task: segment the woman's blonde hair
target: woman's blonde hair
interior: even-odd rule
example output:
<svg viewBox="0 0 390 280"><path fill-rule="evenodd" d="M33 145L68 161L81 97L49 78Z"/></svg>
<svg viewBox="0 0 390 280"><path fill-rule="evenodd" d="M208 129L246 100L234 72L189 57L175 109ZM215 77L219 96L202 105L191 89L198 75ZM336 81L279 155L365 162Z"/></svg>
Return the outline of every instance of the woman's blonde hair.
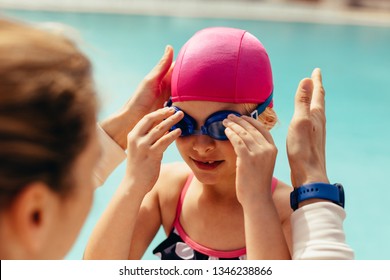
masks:
<svg viewBox="0 0 390 280"><path fill-rule="evenodd" d="M62 195L67 194L72 189L73 179L71 173L76 159L81 153L88 143L92 127L96 120L96 97L91 75L91 65L89 61L77 48L74 44L62 36L46 32L21 23L0 19L0 210L8 207L20 191L31 182L40 181L48 185L54 191Z"/></svg>

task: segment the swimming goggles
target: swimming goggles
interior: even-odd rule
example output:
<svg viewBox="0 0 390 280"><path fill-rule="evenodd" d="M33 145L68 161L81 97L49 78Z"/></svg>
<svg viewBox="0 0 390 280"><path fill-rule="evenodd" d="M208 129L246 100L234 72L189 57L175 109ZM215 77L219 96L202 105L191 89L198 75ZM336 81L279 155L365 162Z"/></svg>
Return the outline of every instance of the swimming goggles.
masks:
<svg viewBox="0 0 390 280"><path fill-rule="evenodd" d="M207 135L215 139L224 141L229 139L224 132L226 127L222 124L223 120L227 118L229 114L233 114L239 117L243 115L235 111L229 110L218 111L209 116L206 120L203 126L202 125L198 131L197 128L197 123L194 118L189 115L182 110L178 107L172 105L171 99L169 99L166 104L166 107L170 107L174 108L176 112L182 111L184 113L184 117L176 124L171 127L169 131L179 128L181 129L181 133L180 137L183 137L193 135ZM270 103L273 97L273 92L269 97L253 111L249 114L252 118L257 119L259 115L263 112Z"/></svg>

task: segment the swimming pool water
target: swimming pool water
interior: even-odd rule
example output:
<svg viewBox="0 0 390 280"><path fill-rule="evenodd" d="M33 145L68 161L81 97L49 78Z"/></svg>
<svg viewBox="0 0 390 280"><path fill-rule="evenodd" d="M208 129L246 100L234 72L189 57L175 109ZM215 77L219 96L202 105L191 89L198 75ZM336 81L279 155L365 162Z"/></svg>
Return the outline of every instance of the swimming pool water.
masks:
<svg viewBox="0 0 390 280"><path fill-rule="evenodd" d="M271 131L279 151L274 175L285 182L289 182L289 169L285 148L286 133L293 111L293 98L299 80L308 76L315 67L321 67L326 91L327 131L327 156L328 174L332 182L342 182L346 190L346 204L347 218L345 224L348 242L355 251L357 259L390 259L390 186L389 182L390 155L390 28L356 26L218 19L204 19L146 16L4 10L3 14L27 21L37 22L48 21L61 22L78 29L83 39L82 46L93 62L95 76L101 99L100 120L116 110L129 98L140 80L154 65L163 53L166 44L171 44L177 52L185 41L197 30L210 26L229 26L248 30L260 39L268 50L273 68L275 88L274 93L274 104L281 123ZM80 259L92 229L119 183L124 172L123 163L96 193L93 207L76 243L66 259ZM180 157L172 145L164 155L164 162L179 161ZM164 238L163 231L159 233L143 259L156 259L151 253L152 247Z"/></svg>

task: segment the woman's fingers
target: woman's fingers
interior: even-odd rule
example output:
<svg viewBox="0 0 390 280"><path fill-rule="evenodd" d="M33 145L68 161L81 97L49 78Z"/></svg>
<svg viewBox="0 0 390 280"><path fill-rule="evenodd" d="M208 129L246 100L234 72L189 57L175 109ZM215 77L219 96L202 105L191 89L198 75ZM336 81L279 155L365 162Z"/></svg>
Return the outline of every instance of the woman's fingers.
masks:
<svg viewBox="0 0 390 280"><path fill-rule="evenodd" d="M157 82L157 84L160 84L171 68L173 60L173 49L170 45L166 45L165 51L161 59L160 60L151 71L147 74L146 79L148 81Z"/></svg>
<svg viewBox="0 0 390 280"><path fill-rule="evenodd" d="M295 97L295 109L294 113L293 118L300 119L308 119L310 116L310 110L312 98L313 90L313 83L312 79L306 78L302 80L301 80L297 89Z"/></svg>
<svg viewBox="0 0 390 280"><path fill-rule="evenodd" d="M322 76L321 71L319 68L315 68L312 73L312 79L314 87L313 92L312 100L311 109L315 108L323 110L325 110L325 90L322 83Z"/></svg>

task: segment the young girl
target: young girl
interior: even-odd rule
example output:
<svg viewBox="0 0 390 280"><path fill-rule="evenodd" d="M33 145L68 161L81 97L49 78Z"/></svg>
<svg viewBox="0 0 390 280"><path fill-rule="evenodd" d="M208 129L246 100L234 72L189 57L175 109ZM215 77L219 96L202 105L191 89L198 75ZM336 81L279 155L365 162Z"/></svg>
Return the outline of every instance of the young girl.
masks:
<svg viewBox="0 0 390 280"><path fill-rule="evenodd" d="M166 109L177 112L165 121L162 117L152 119L146 116L128 136L128 152L127 177L132 179L132 184L121 185L92 235L86 254L89 258L123 258L140 259L162 225L168 238L155 248L154 253L164 259L290 259L290 216L292 211L289 204L290 187L272 177L277 150L268 130L278 121L272 107L273 82L269 58L262 44L252 35L246 31L232 28L209 28L197 32L184 46L178 56L172 75L172 96ZM152 147L160 140L155 134L156 129L162 134L169 130L172 138L177 137L176 144L185 163L176 163L163 165L160 172L161 151ZM134 214L138 207L132 202L148 190L136 218ZM139 172L141 165L145 167L144 172ZM173 121L178 123L172 126Z"/></svg>

